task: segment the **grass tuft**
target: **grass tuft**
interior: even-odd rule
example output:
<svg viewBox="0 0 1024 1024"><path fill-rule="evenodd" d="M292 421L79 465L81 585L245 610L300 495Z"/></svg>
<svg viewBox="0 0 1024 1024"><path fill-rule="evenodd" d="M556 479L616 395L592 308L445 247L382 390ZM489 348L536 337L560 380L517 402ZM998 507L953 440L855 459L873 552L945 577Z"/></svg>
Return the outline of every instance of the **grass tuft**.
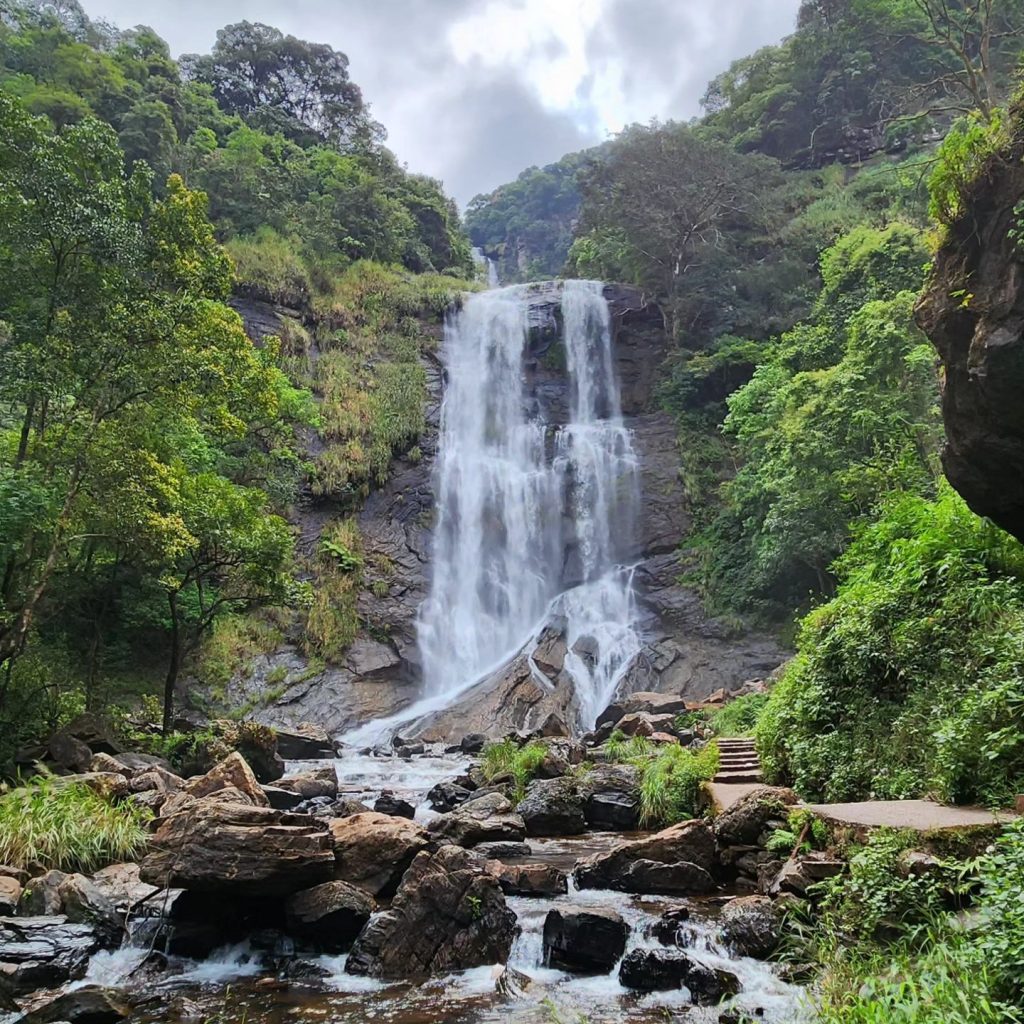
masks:
<svg viewBox="0 0 1024 1024"><path fill-rule="evenodd" d="M110 864L135 858L143 851L148 836L145 830L146 812L127 804L111 804L86 786L64 782L52 776L40 776L0 797L0 863L23 869L31 862L37 862L47 868L88 874Z"/></svg>

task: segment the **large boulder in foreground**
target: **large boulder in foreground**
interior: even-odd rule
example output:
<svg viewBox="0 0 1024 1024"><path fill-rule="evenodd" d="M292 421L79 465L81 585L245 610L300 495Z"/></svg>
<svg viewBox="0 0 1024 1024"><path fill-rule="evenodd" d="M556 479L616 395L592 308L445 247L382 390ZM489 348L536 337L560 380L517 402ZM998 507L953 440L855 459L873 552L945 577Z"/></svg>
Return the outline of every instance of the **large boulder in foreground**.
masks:
<svg viewBox="0 0 1024 1024"><path fill-rule="evenodd" d="M575 779L567 777L534 780L529 784L524 799L516 806L516 813L523 819L528 836L547 836L578 835L586 830L587 825L584 813L584 801Z"/></svg>
<svg viewBox="0 0 1024 1024"><path fill-rule="evenodd" d="M403 876L417 855L429 845L428 835L421 826L407 819L373 812L366 812L331 821L330 827L333 838L336 861L335 877L360 887L374 896L390 896L395 893Z"/></svg>
<svg viewBox="0 0 1024 1024"><path fill-rule="evenodd" d="M569 971L588 973L607 973L624 954L629 929L622 917L616 911L601 909L579 910L552 909L545 919L543 934L544 949L549 965Z"/></svg>
<svg viewBox="0 0 1024 1024"><path fill-rule="evenodd" d="M580 862L573 873L579 888L602 888L633 892L641 891L633 865L642 862L672 866L678 870L686 870L691 878L696 879L706 877L710 881L710 872L716 860L716 843L710 828L702 821L693 820L679 823L644 839L622 843L607 853L597 854ZM690 865L688 869L680 869L681 864ZM679 888L672 888L673 893L679 892Z"/></svg>
<svg viewBox="0 0 1024 1024"><path fill-rule="evenodd" d="M507 961L516 930L516 916L507 906L499 884L476 856L449 844L432 853L420 852L407 872L389 910L372 918L355 943L346 965L346 972L383 978L415 978Z"/></svg>
<svg viewBox="0 0 1024 1024"><path fill-rule="evenodd" d="M265 897L283 896L332 879L335 860L331 836L324 824L309 817L209 798L190 802L172 816L160 819L139 872L142 881L156 886Z"/></svg>

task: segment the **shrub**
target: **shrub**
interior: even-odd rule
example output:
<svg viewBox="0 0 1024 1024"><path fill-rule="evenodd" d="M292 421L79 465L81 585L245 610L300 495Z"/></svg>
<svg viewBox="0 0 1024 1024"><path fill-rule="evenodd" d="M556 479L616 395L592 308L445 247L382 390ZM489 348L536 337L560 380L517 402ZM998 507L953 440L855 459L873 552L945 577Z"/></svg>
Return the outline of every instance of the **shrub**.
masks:
<svg viewBox="0 0 1024 1024"><path fill-rule="evenodd" d="M768 700L768 693L751 693L732 699L721 708L712 712L709 721L710 726L716 735L723 737L735 737L752 735L762 712Z"/></svg>
<svg viewBox="0 0 1024 1024"><path fill-rule="evenodd" d="M835 566L842 582L837 597L805 618L798 641L798 653L773 691L757 726L757 743L766 775L777 781L791 781L803 796L835 801L868 797L903 798L932 794L956 802L1007 803L1024 787L1024 546L975 515L952 490L944 486L936 502L899 494L886 504L878 521L858 531L848 552Z"/></svg>
<svg viewBox="0 0 1024 1024"><path fill-rule="evenodd" d="M112 804L84 785L64 782L53 776L40 776L0 797L0 862L18 868L37 862L48 869L91 873L109 864L134 858L142 852L146 843L145 812L128 804Z"/></svg>
<svg viewBox="0 0 1024 1024"><path fill-rule="evenodd" d="M840 899L854 916L866 907L869 924L900 911L902 921L925 921L906 929L896 942L885 945L862 941L853 943L830 921L823 930L820 954L827 964L818 1008L820 1024L1023 1024L1024 998L1024 822L1011 825L974 865L980 887L973 912L975 926L964 926L962 918L935 910L940 901L921 878L910 882L892 874L893 856L902 843L892 832L882 836L851 863L851 877Z"/></svg>
<svg viewBox="0 0 1024 1024"><path fill-rule="evenodd" d="M711 779L716 773L719 765L719 752L716 744L712 743L698 750L693 750L674 744L659 746L639 736L626 740L621 732L612 733L605 747L609 759L633 765L638 770L640 779L640 822L646 826L666 826L695 816L699 791L701 782Z"/></svg>

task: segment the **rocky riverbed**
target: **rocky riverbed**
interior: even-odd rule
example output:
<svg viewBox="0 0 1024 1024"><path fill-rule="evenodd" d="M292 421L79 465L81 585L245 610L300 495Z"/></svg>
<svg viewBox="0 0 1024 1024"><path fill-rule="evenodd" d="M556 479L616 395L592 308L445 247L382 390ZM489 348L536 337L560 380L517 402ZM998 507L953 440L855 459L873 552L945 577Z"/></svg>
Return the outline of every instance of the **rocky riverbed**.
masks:
<svg viewBox="0 0 1024 1024"><path fill-rule="evenodd" d="M693 1021L800 1021L803 990L784 979L784 967L766 961L778 943L780 913L767 894L782 865L758 845L786 809L787 792L766 790L709 824L698 819L655 832L638 831L636 780L624 765L580 763L596 755L574 740L552 739L540 774L516 803L507 780L483 778L475 736L456 749L409 744L330 757L325 740L284 735L281 748L307 757L287 762L283 777L261 783L241 754L233 753L203 775L181 780L160 763L132 763L132 755L95 754L85 780L119 800L143 801L157 812L145 858L86 876L59 872L9 873L20 890L0 918L0 988L12 1012L3 1023L158 1021L292 1022L377 1020L408 1024L460 1021L650 1021L681 1015Z"/></svg>

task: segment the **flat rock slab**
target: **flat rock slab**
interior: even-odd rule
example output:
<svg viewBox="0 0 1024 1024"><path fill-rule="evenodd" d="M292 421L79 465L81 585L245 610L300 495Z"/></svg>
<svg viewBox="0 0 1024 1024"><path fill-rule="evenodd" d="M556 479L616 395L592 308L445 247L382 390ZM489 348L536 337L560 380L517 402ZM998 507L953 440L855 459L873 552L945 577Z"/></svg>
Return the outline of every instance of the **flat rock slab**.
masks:
<svg viewBox="0 0 1024 1024"><path fill-rule="evenodd" d="M704 784L705 792L709 795L713 811L717 814L727 809L749 793L762 787L761 783L732 784L726 783L708 782Z"/></svg>
<svg viewBox="0 0 1024 1024"><path fill-rule="evenodd" d="M1001 812L994 812L981 808L947 806L924 800L904 800L900 801L870 801L840 804L828 804L808 805L811 811L826 820L837 824L858 827L886 827L912 829L920 832L1001 824L1014 821L1017 815Z"/></svg>

